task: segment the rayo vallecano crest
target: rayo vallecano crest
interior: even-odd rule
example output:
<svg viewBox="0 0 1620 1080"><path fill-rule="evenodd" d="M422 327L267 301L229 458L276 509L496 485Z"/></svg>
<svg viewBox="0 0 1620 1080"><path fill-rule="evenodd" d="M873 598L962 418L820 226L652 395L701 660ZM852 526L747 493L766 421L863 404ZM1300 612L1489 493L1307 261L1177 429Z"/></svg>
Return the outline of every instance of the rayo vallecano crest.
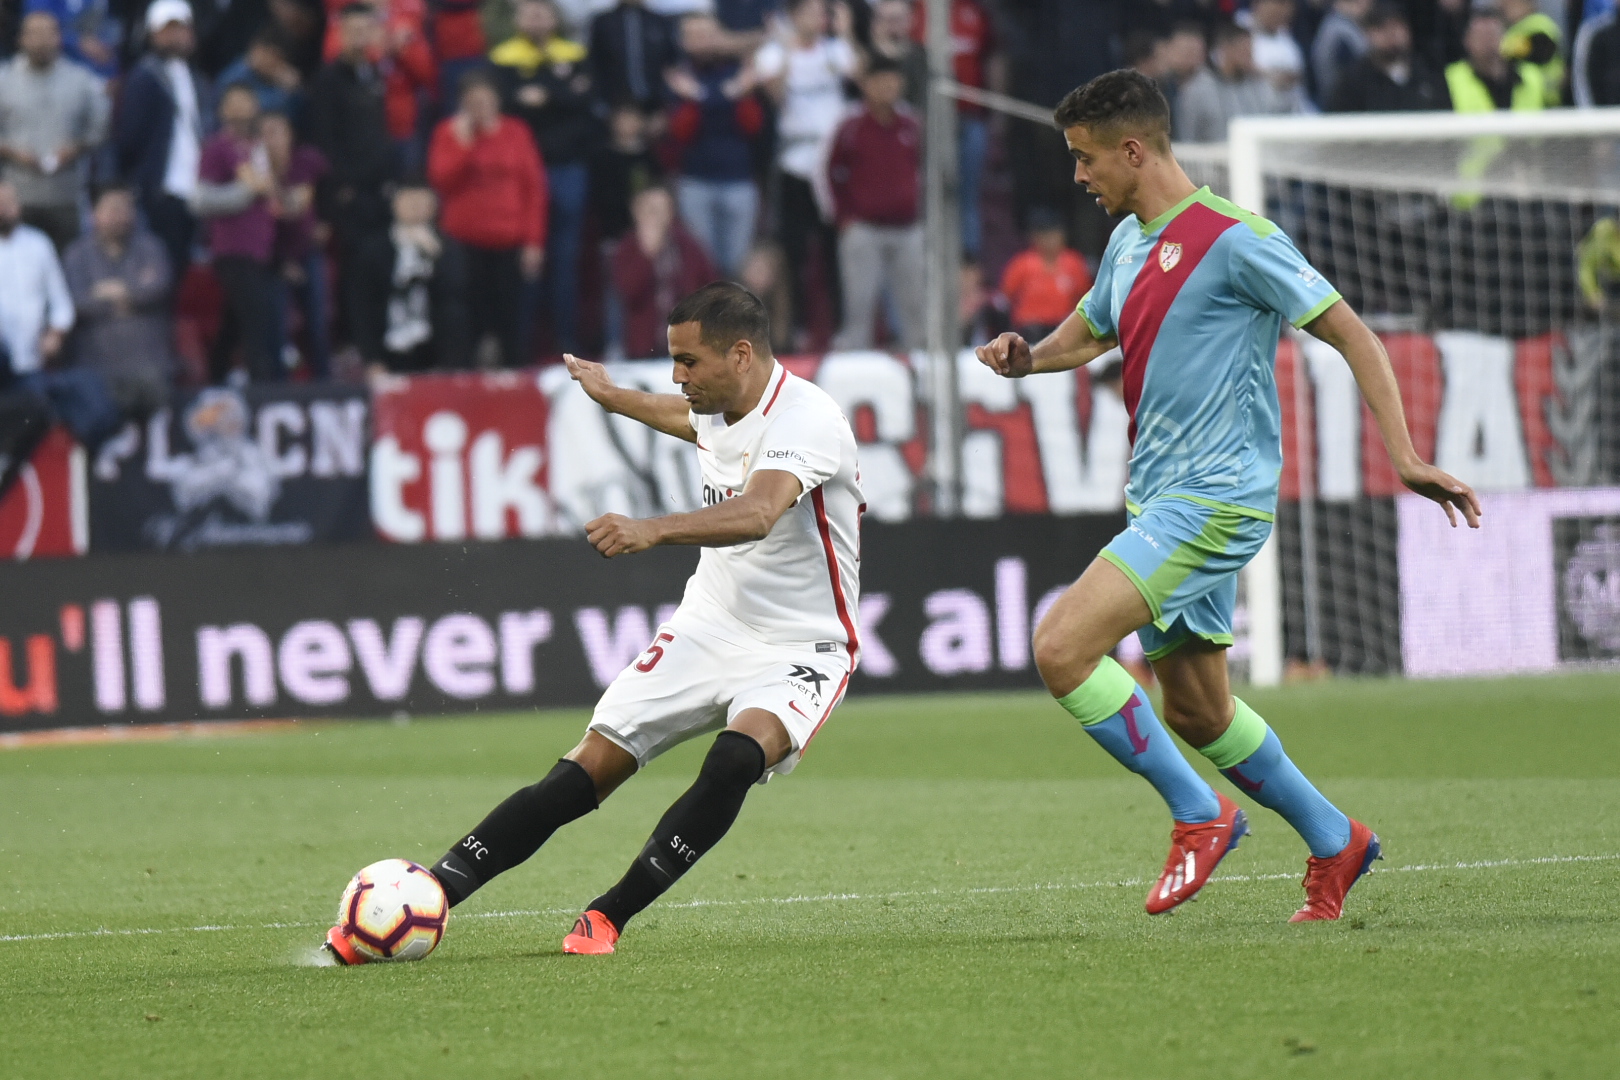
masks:
<svg viewBox="0 0 1620 1080"><path fill-rule="evenodd" d="M1162 270L1169 273L1179 262L1184 249L1180 243L1165 242L1161 246L1159 251L1158 260Z"/></svg>

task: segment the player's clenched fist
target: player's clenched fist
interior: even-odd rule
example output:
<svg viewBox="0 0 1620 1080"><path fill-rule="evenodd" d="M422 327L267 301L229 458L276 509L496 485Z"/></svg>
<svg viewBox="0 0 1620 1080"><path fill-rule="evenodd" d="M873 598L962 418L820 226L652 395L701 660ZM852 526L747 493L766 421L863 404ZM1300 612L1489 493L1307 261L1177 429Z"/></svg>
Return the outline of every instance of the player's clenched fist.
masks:
<svg viewBox="0 0 1620 1080"><path fill-rule="evenodd" d="M617 514L606 514L586 524L586 535L591 544L605 557L611 558L620 554L641 552L655 545L657 541L655 526L652 521L633 519Z"/></svg>
<svg viewBox="0 0 1620 1080"><path fill-rule="evenodd" d="M1020 378L1032 373L1033 359L1029 344L1021 335L1006 331L987 344L976 348L976 354L979 361L1003 377Z"/></svg>

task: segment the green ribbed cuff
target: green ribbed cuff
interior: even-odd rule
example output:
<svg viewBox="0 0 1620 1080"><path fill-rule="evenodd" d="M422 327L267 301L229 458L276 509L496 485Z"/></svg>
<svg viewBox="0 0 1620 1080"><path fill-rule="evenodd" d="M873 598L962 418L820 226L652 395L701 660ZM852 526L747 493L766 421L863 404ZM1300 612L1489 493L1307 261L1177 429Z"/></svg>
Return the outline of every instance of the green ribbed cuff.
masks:
<svg viewBox="0 0 1620 1080"><path fill-rule="evenodd" d="M1135 680L1111 657L1105 656L1088 679L1057 702L1084 726L1100 723L1118 713L1137 690Z"/></svg>
<svg viewBox="0 0 1620 1080"><path fill-rule="evenodd" d="M1227 769L1244 761L1259 749L1269 731L1268 725L1255 711L1240 699L1234 698L1235 708L1234 716L1226 731L1217 739L1199 751L1219 769Z"/></svg>

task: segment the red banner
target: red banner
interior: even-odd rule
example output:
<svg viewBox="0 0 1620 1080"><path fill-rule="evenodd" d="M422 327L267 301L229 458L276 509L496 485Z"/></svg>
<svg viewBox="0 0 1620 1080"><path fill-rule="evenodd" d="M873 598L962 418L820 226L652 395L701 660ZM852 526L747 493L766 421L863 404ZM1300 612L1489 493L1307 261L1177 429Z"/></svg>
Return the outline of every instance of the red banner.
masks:
<svg viewBox="0 0 1620 1080"><path fill-rule="evenodd" d="M370 457L371 512L374 525L382 538L399 542L539 536L557 531L553 505L547 490L545 446L550 409L532 374L504 373L437 374L387 380L375 388L373 441Z"/></svg>
<svg viewBox="0 0 1620 1080"><path fill-rule="evenodd" d="M21 560L37 557L81 555L88 546L87 506L84 452L64 428L53 428L36 449L29 462L23 465L13 486L0 501L0 557Z"/></svg>

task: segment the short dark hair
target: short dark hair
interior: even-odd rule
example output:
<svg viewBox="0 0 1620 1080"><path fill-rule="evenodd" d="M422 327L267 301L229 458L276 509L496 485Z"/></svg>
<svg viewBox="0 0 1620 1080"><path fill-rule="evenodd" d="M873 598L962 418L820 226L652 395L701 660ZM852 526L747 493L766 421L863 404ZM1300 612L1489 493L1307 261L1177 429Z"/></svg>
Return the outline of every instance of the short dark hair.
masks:
<svg viewBox="0 0 1620 1080"><path fill-rule="evenodd" d="M1216 46L1221 46L1228 42L1242 38L1252 38L1252 34L1249 29L1227 19L1218 24L1214 32L1214 42Z"/></svg>
<svg viewBox="0 0 1620 1080"><path fill-rule="evenodd" d="M457 84L457 93L458 99L474 88L481 87L488 89L498 97L500 96L500 85L494 72L490 68L479 66L466 71L459 78Z"/></svg>
<svg viewBox="0 0 1620 1080"><path fill-rule="evenodd" d="M903 75L903 68L897 60L880 53L874 53L867 62L863 77L885 74Z"/></svg>
<svg viewBox="0 0 1620 1080"><path fill-rule="evenodd" d="M1388 0L1379 0L1369 10L1361 24L1364 28L1381 28L1395 22L1408 23L1406 13L1396 4Z"/></svg>
<svg viewBox="0 0 1620 1080"><path fill-rule="evenodd" d="M288 50L287 34L277 25L273 23L267 23L255 32L249 42L249 47L271 47L286 57Z"/></svg>
<svg viewBox="0 0 1620 1080"><path fill-rule="evenodd" d="M1161 151L1169 147L1170 109L1163 93L1150 77L1130 69L1119 69L1098 76L1065 96L1054 111L1054 121L1060 130L1080 125L1104 137L1132 133L1145 135Z"/></svg>
<svg viewBox="0 0 1620 1080"><path fill-rule="evenodd" d="M338 13L340 18L346 18L358 16L375 17L379 14L374 5L363 0L351 0L341 7Z"/></svg>
<svg viewBox="0 0 1620 1080"><path fill-rule="evenodd" d="M705 344L722 351L728 349L738 341L746 340L759 352L770 355L771 330L768 310L762 301L751 291L733 282L717 281L706 285L679 302L669 314L667 324L671 327L694 321L699 324L701 339Z"/></svg>
<svg viewBox="0 0 1620 1080"><path fill-rule="evenodd" d="M119 181L112 181L97 186L93 192L92 205L99 204L101 200L110 195L122 195L133 200L136 196L135 189L130 184Z"/></svg>

